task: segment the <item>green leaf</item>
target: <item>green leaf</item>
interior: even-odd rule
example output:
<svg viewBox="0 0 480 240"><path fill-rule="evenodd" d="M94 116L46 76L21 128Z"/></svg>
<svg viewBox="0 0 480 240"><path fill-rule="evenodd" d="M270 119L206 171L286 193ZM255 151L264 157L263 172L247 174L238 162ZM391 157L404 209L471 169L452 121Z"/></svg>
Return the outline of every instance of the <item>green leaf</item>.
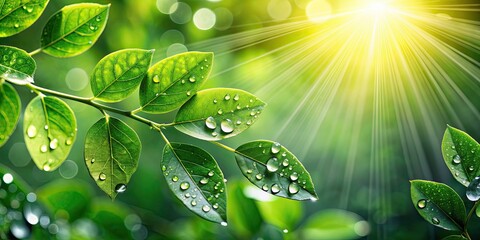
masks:
<svg viewBox="0 0 480 240"><path fill-rule="evenodd" d="M239 167L245 177L257 187L269 193L282 197L295 200L316 200L317 198L312 180L309 174L299 160L293 154L280 144L269 141L259 140L242 145L235 150L235 156Z"/></svg>
<svg viewBox="0 0 480 240"><path fill-rule="evenodd" d="M11 85L7 83L2 83L4 84L0 84L0 147L4 145L15 130L20 114L21 108L21 104L19 96L15 89Z"/></svg>
<svg viewBox="0 0 480 240"><path fill-rule="evenodd" d="M107 102L117 102L126 98L130 95L137 89L146 73L147 72L153 57L154 50L130 49L126 49L112 53L103 58L96 66L90 80L91 86L95 99Z"/></svg>
<svg viewBox="0 0 480 240"><path fill-rule="evenodd" d="M476 213L477 217L480 217L480 209L478 206L476 209Z"/></svg>
<svg viewBox="0 0 480 240"><path fill-rule="evenodd" d="M368 235L370 228L368 222L364 221L360 216L354 213L337 209L329 209L317 213L309 218L305 224L299 229L302 239L356 239Z"/></svg>
<svg viewBox="0 0 480 240"><path fill-rule="evenodd" d="M99 229L99 236L95 239L130 239L131 233L126 227L128 216L132 216L132 211L126 206L117 202L113 202L102 199L93 199L91 207L87 213L88 219L92 220Z"/></svg>
<svg viewBox="0 0 480 240"><path fill-rule="evenodd" d="M5 1L1 1L2 6L0 12L0 37L6 37L14 35L24 30L29 27L40 17L47 5L49 1L47 0L13 0Z"/></svg>
<svg viewBox="0 0 480 240"><path fill-rule="evenodd" d="M450 235L452 236L448 236L444 238L442 239L444 240L466 240L468 239L461 235Z"/></svg>
<svg viewBox="0 0 480 240"><path fill-rule="evenodd" d="M77 131L76 119L70 107L64 102L57 98L53 97L38 96L31 101L26 108L24 119L24 137L27 148L33 160L39 169L46 171L52 171L59 167L68 156L76 137Z"/></svg>
<svg viewBox="0 0 480 240"><path fill-rule="evenodd" d="M162 166L162 170L170 188L177 198L191 211L203 218L215 222L226 222L226 196L224 178L223 174L214 158L208 153L197 147L185 144L176 143L166 144L163 153Z"/></svg>
<svg viewBox="0 0 480 240"><path fill-rule="evenodd" d="M93 196L88 185L82 182L71 180L60 180L48 184L44 186L37 191L37 198L47 207L48 207L55 216L68 220L72 222L84 216L87 209L89 208L90 202Z"/></svg>
<svg viewBox="0 0 480 240"><path fill-rule="evenodd" d="M474 178L480 175L480 145L471 137L467 133L449 126L445 132L442 144L442 151L444 160L449 169L456 180L467 187Z"/></svg>
<svg viewBox="0 0 480 240"><path fill-rule="evenodd" d="M150 113L164 113L169 112L178 108L191 98L197 92L207 79L211 71L213 59L213 53L191 52L179 54L163 60L157 63L149 69L147 76L143 80L140 89L140 103L142 111Z"/></svg>
<svg viewBox="0 0 480 240"><path fill-rule="evenodd" d="M244 190L247 186L242 182L234 181L227 184L229 185L227 193L228 197L228 206L227 213L229 217L229 225L236 234L236 235L240 235L240 239L252 239L255 233L259 232L262 225L262 219L260 213L256 204L254 200L248 197L244 194Z"/></svg>
<svg viewBox="0 0 480 240"><path fill-rule="evenodd" d="M302 204L297 201L292 201L284 198L280 198L272 197L272 199L265 201L257 201L256 203L261 214L265 222L277 227L282 230L290 232L296 229L297 225L302 218L303 214ZM254 188L262 193L261 190Z"/></svg>
<svg viewBox="0 0 480 240"><path fill-rule="evenodd" d="M466 211L465 206L459 195L451 188L444 184L429 181L415 180L411 182L411 198L415 207L422 217L430 223L438 227L448 230L453 230L462 231L464 227L466 219Z"/></svg>
<svg viewBox="0 0 480 240"><path fill-rule="evenodd" d="M120 193L124 192L131 177L137 168L141 149L141 142L136 132L123 122L115 118L109 116L99 120L91 127L87 133L85 143L85 158L86 164L91 176L99 187L113 199Z"/></svg>
<svg viewBox="0 0 480 240"><path fill-rule="evenodd" d="M36 69L36 64L33 58L26 52L24 50L13 47L7 46L0 46L0 78L8 81L18 85L24 85L33 82L33 75Z"/></svg>
<svg viewBox="0 0 480 240"><path fill-rule="evenodd" d="M110 5L103 5L91 3L81 3L66 6L52 16L44 27L41 40L41 47L44 52L55 57L70 57L78 55L89 49L97 40L105 28L108 16Z"/></svg>
<svg viewBox="0 0 480 240"><path fill-rule="evenodd" d="M201 91L181 107L176 116L175 121L175 127L180 131L193 137L209 141L215 141L236 136L251 126L256 120L266 104L262 101L251 94L238 89L219 88L215 88Z"/></svg>

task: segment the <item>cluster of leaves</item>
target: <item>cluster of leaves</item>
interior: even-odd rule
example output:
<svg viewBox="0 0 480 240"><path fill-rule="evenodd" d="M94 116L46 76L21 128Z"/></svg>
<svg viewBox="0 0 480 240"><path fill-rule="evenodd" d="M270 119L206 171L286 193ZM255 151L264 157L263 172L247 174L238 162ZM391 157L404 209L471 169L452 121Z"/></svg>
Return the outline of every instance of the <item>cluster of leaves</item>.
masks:
<svg viewBox="0 0 480 240"><path fill-rule="evenodd" d="M475 203L471 210L467 213L465 205L460 196L450 187L444 184L430 181L418 180L411 181L411 197L414 205L421 216L430 223L436 226L447 230L461 232L461 235L453 235L446 238L451 240L456 239L470 239L467 229L469 221L475 211L479 213L477 208L480 197L480 144L466 133L452 127L448 126L442 142L442 152L445 163L456 180L466 187L466 196L468 200Z"/></svg>
<svg viewBox="0 0 480 240"><path fill-rule="evenodd" d="M210 221L226 223L226 196L224 176L213 156L198 147L182 143L170 143L162 132L162 128L171 126L192 137L212 142L236 136L251 126L256 121L266 104L250 93L237 89L218 88L201 90L211 71L213 62L213 53L190 52L170 57L152 65L153 50L127 49L111 53L98 62L91 75L90 82L93 98L83 98L42 88L33 84L36 65L32 55L41 52L57 57L63 58L75 56L88 50L100 36L107 22L109 6L91 3L83 3L66 6L52 16L45 26L41 38L41 48L29 54L21 49L9 46L0 46L0 146L4 144L15 129L21 110L21 106L18 94L10 84L24 85L39 95L28 104L24 115L23 130L26 145L33 160L40 170L52 171L59 167L67 157L76 139L77 129L74 112L60 97L88 104L100 110L104 116L87 131L84 151L85 163L92 178L101 189L113 199L126 190L128 182L137 169L142 144L136 132L124 122L106 113L111 112L145 123L162 136L166 143L160 165L169 187L177 198L191 211ZM279 196L295 200L308 200L317 198L310 175L296 157L284 147L272 141L259 140L242 145L235 150L221 144L216 144L234 152L239 167L246 178L263 191ZM47 4L48 0L35 0L27 1L13 0L7 1L0 14L0 36L9 36L17 33L28 27L40 16ZM110 103L123 101L138 89L139 93L140 107L132 111L117 109L99 102ZM151 114L164 114L178 109L174 122L166 124L157 123L136 115L140 112Z"/></svg>

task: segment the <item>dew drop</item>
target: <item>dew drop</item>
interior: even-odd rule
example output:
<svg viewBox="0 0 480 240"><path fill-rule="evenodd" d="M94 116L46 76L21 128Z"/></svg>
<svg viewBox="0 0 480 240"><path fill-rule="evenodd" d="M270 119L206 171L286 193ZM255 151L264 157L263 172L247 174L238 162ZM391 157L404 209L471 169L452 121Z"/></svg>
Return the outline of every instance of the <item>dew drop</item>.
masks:
<svg viewBox="0 0 480 240"><path fill-rule="evenodd" d="M54 138L56 139L51 140L49 145L50 149L55 150L58 146L58 139Z"/></svg>
<svg viewBox="0 0 480 240"><path fill-rule="evenodd" d="M205 124L207 128L212 129L212 130L216 128L217 126L215 119L211 116L209 117L205 120Z"/></svg>
<svg viewBox="0 0 480 240"><path fill-rule="evenodd" d="M267 162L267 170L270 172L276 172L279 168L279 164L277 158L270 158Z"/></svg>
<svg viewBox="0 0 480 240"><path fill-rule="evenodd" d="M272 154L276 154L280 152L281 149L281 145L280 144L275 142L272 146L271 149Z"/></svg>
<svg viewBox="0 0 480 240"><path fill-rule="evenodd" d="M285 234L289 232L288 229L283 229L283 233L285 233Z"/></svg>
<svg viewBox="0 0 480 240"><path fill-rule="evenodd" d="M194 83L196 80L194 76L193 76L189 78L189 82Z"/></svg>
<svg viewBox="0 0 480 240"><path fill-rule="evenodd" d="M215 209L218 209L219 208L219 204L218 203L214 203L212 207Z"/></svg>
<svg viewBox="0 0 480 240"><path fill-rule="evenodd" d="M221 109L220 109L216 112L220 115L224 114L223 113L223 110Z"/></svg>
<svg viewBox="0 0 480 240"><path fill-rule="evenodd" d="M262 186L262 190L264 191L268 191L269 189L268 184L267 186L266 184Z"/></svg>
<svg viewBox="0 0 480 240"><path fill-rule="evenodd" d="M474 171L474 166L470 166L469 169L469 171Z"/></svg>
<svg viewBox="0 0 480 240"><path fill-rule="evenodd" d="M280 192L280 187L279 185L275 183L275 185L274 183L271 187L271 190L273 194L276 194Z"/></svg>
<svg viewBox="0 0 480 240"><path fill-rule="evenodd" d="M426 207L427 201L424 199L422 199L418 201L417 204L418 208L420 209L424 209Z"/></svg>
<svg viewBox="0 0 480 240"><path fill-rule="evenodd" d="M95 20L98 22L102 21L101 20L101 17L99 16L97 16Z"/></svg>
<svg viewBox="0 0 480 240"><path fill-rule="evenodd" d="M190 193L186 193L185 196L186 198L190 198L191 197Z"/></svg>
<svg viewBox="0 0 480 240"><path fill-rule="evenodd" d="M200 183L204 185L208 183L209 181L209 179L208 178L204 178L200 180Z"/></svg>
<svg viewBox="0 0 480 240"><path fill-rule="evenodd" d="M184 84L185 84L185 80L181 80L181 83Z"/></svg>
<svg viewBox="0 0 480 240"><path fill-rule="evenodd" d="M186 94L188 96L192 95L191 94L191 91L187 91Z"/></svg>
<svg viewBox="0 0 480 240"><path fill-rule="evenodd" d="M190 185L188 182L182 182L180 185L180 189L182 190L186 190L189 189Z"/></svg>
<svg viewBox="0 0 480 240"><path fill-rule="evenodd" d="M106 180L106 174L104 173L100 173L99 178L99 180L104 181Z"/></svg>
<svg viewBox="0 0 480 240"><path fill-rule="evenodd" d="M230 119L226 119L221 122L221 130L225 133L230 133L234 131L234 126L233 122Z"/></svg>
<svg viewBox="0 0 480 240"><path fill-rule="evenodd" d="M164 165L162 165L162 169L161 167L162 171L166 171L167 169L168 168Z"/></svg>
<svg viewBox="0 0 480 240"><path fill-rule="evenodd" d="M284 159L282 163L283 166L286 167L289 165L289 160L288 159Z"/></svg>
<svg viewBox="0 0 480 240"><path fill-rule="evenodd" d="M115 192L118 193L122 193L126 191L127 187L125 184L117 184L115 187Z"/></svg>
<svg viewBox="0 0 480 240"><path fill-rule="evenodd" d="M44 128L46 130L48 130L49 129L48 125L45 125Z"/></svg>
<svg viewBox="0 0 480 240"><path fill-rule="evenodd" d="M235 100L233 101L238 101L240 97L238 96L240 95L236 94L233 99Z"/></svg>
<svg viewBox="0 0 480 240"><path fill-rule="evenodd" d="M212 132L212 134L210 134L214 137L217 137L218 135L218 133L216 132Z"/></svg>
<svg viewBox="0 0 480 240"><path fill-rule="evenodd" d="M298 173L294 172L290 175L290 179L293 181L297 181L298 179Z"/></svg>
<svg viewBox="0 0 480 240"><path fill-rule="evenodd" d="M45 145L43 145L40 147L40 151L43 153L46 153L48 149L49 148Z"/></svg>
<svg viewBox="0 0 480 240"><path fill-rule="evenodd" d="M251 169L249 169L246 171L248 175L249 174L250 174L254 171Z"/></svg>
<svg viewBox="0 0 480 240"><path fill-rule="evenodd" d="M241 125L242 123L242 121L241 120L237 120L236 123L236 125Z"/></svg>
<svg viewBox="0 0 480 240"><path fill-rule="evenodd" d="M192 206L196 206L197 204L196 200L192 200L191 203Z"/></svg>
<svg viewBox="0 0 480 240"><path fill-rule="evenodd" d="M224 97L225 100L227 101L231 99L231 98L230 94L226 94Z"/></svg>
<svg viewBox="0 0 480 240"><path fill-rule="evenodd" d="M217 102L216 98L215 100L214 98L213 103L216 104Z"/></svg>
<svg viewBox="0 0 480 240"><path fill-rule="evenodd" d="M432 223L436 225L440 224L440 220L438 218L434 217L432 219Z"/></svg>
<svg viewBox="0 0 480 240"><path fill-rule="evenodd" d="M263 179L263 175L259 173L260 174L256 174L256 176L255 176L257 180L259 180Z"/></svg>
<svg viewBox="0 0 480 240"><path fill-rule="evenodd" d="M92 165L95 161L95 159L93 157L91 160Z"/></svg>
<svg viewBox="0 0 480 240"><path fill-rule="evenodd" d="M208 212L212 209L207 205L205 205L202 207L202 211L207 212Z"/></svg>
<svg viewBox="0 0 480 240"><path fill-rule="evenodd" d="M93 31L97 29L98 28L94 25L92 23L89 27L91 31L92 30Z"/></svg>
<svg viewBox="0 0 480 240"><path fill-rule="evenodd" d="M253 121L249 120L245 123L249 126L253 123L251 122Z"/></svg>
<svg viewBox="0 0 480 240"><path fill-rule="evenodd" d="M177 182L179 180L178 176L173 176L172 179L173 182Z"/></svg>
<svg viewBox="0 0 480 240"><path fill-rule="evenodd" d="M160 79L158 75L155 75L153 78L153 82L155 83L159 83L160 81Z"/></svg>
<svg viewBox="0 0 480 240"><path fill-rule="evenodd" d="M27 130L27 136L30 138L34 138L37 134L37 130L35 126L31 125L30 125Z"/></svg>
<svg viewBox="0 0 480 240"><path fill-rule="evenodd" d="M456 164L460 164L461 162L461 157L459 155L455 155L453 158L453 163Z"/></svg>
<svg viewBox="0 0 480 240"><path fill-rule="evenodd" d="M212 177L214 175L214 171L212 170L210 171L209 171L207 175L210 177Z"/></svg>
<svg viewBox="0 0 480 240"><path fill-rule="evenodd" d="M477 177L472 180L467 188L466 193L466 195L469 200L474 202L480 200L480 177Z"/></svg>
<svg viewBox="0 0 480 240"><path fill-rule="evenodd" d="M72 145L73 141L73 138L72 137L68 137L65 141L65 144L68 146Z"/></svg>
<svg viewBox="0 0 480 240"><path fill-rule="evenodd" d="M16 22L14 25L15 28L18 28L19 26L18 22L17 24Z"/></svg>
<svg viewBox="0 0 480 240"><path fill-rule="evenodd" d="M288 187L289 192L290 194L294 194L298 193L300 189L297 183L293 182L294 183L290 183Z"/></svg>
<svg viewBox="0 0 480 240"><path fill-rule="evenodd" d="M228 224L227 222L221 222L221 225L225 227L229 225Z"/></svg>

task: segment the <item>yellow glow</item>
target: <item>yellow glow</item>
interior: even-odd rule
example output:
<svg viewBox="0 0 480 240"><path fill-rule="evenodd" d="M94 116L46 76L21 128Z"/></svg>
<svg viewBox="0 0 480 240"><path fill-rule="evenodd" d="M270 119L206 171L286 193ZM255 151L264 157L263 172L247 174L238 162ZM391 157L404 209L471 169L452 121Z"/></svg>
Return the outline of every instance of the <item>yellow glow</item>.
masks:
<svg viewBox="0 0 480 240"><path fill-rule="evenodd" d="M371 4L370 4L368 8L368 11L376 15L380 15L386 13L388 10L388 5L384 2L375 2Z"/></svg>

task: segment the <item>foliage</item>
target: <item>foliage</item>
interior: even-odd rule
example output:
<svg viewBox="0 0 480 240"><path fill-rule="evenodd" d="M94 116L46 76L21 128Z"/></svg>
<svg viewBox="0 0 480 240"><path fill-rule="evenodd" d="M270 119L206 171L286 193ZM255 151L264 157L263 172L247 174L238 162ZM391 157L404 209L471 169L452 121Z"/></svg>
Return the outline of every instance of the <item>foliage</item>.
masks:
<svg viewBox="0 0 480 240"><path fill-rule="evenodd" d="M426 220L433 225L447 230L460 232L462 234L449 236L444 239L471 239L468 233L468 222L473 215L478 209L480 194L480 178L478 172L480 168L480 163L478 157L480 148L480 144L466 133L449 125L445 132L442 144L442 151L444 160L456 180L466 187L466 196L468 200L475 203L467 215L465 205L460 196L451 188L444 184L430 181L416 180L411 181L411 197L412 201L420 215Z"/></svg>
<svg viewBox="0 0 480 240"><path fill-rule="evenodd" d="M205 219L225 225L227 220L226 189L223 173L212 156L204 150L193 145L181 143L170 143L162 129L172 127L192 137L212 142L236 136L246 130L255 122L266 104L255 96L242 90L221 88L201 90L211 71L213 64L213 53L189 52L168 58L151 65L154 50L124 49L110 54L98 62L91 75L90 83L93 96L89 98L80 97L33 85L36 63L32 56L42 52L54 57L65 58L78 55L88 50L98 39L106 26L110 6L91 3L82 3L66 6L53 15L43 28L39 49L30 53L8 46L0 46L0 91L1 121L5 123L0 127L1 145L11 136L19 118L20 108L18 95L11 84L26 87L38 95L29 103L25 112L23 131L26 146L37 167L43 171L53 171L66 160L77 136L77 123L73 111L61 98L72 100L97 108L104 116L88 129L84 149L85 162L89 173L100 189L113 199L127 190L127 186L138 165L142 145L136 131L119 119L108 114L113 113L145 124L160 134L166 144L161 162L161 170L173 194L190 210ZM215 144L234 153L238 164L245 176L259 188L274 195L295 200L308 200L317 198L310 175L292 153L278 143L270 141L255 141L241 146L236 150L217 142ZM47 1L17 1L8 1L20 10L0 13L6 16L1 21L0 36L8 36L18 33L31 25L47 5ZM120 109L105 104L124 100L134 93L139 89L140 108L131 111ZM169 113L179 108L173 123L158 123L139 115L147 113L154 114ZM107 213L92 207L92 217L94 221L110 218ZM40 195L53 208L61 207L54 204L55 193Z"/></svg>

